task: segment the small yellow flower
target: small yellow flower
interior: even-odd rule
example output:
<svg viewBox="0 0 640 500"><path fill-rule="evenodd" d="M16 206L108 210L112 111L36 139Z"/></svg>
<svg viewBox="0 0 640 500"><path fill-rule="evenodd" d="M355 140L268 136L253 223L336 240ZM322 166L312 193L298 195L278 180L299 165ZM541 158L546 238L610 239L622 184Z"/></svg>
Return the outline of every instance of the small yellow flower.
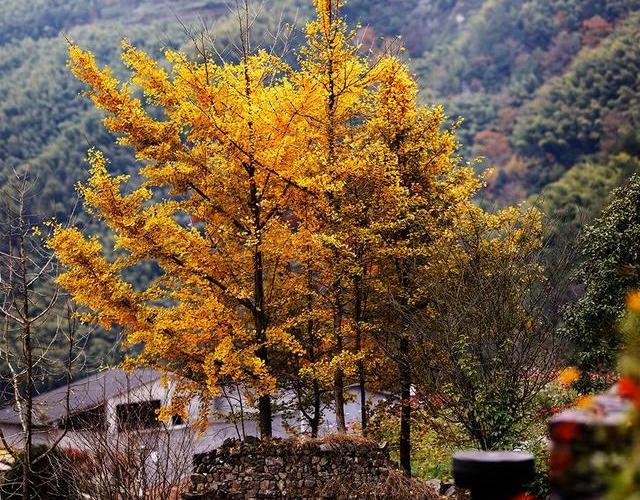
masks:
<svg viewBox="0 0 640 500"><path fill-rule="evenodd" d="M580 372L577 368L573 367L569 367L562 370L559 374L557 378L558 383L566 387L573 385L580 377Z"/></svg>
<svg viewBox="0 0 640 500"><path fill-rule="evenodd" d="M632 312L640 315L640 290L635 290L628 293L626 297L626 304L628 309Z"/></svg>
<svg viewBox="0 0 640 500"><path fill-rule="evenodd" d="M586 410L591 409L593 405L594 401L594 396L592 395L584 395L579 397L575 403L575 407L579 409Z"/></svg>

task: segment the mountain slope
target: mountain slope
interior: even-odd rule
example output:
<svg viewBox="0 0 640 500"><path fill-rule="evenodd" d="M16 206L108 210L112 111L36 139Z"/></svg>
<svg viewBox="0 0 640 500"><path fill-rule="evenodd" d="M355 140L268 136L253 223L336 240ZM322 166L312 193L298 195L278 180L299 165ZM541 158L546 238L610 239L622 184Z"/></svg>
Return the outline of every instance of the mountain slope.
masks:
<svg viewBox="0 0 640 500"><path fill-rule="evenodd" d="M344 11L350 25L361 24L361 42L377 51L385 47L379 38L401 35L422 88L421 97L424 103L443 102L451 118L465 117L459 132L466 157L485 156L480 168L496 167L488 176L487 201L500 204L536 199L541 192L549 199L540 205L550 213L563 217L554 234L572 237L588 219L597 214L609 191L640 167L640 134L640 0L349 0ZM15 171L29 171L39 184L31 209L45 218L55 214L63 220L76 201L75 184L86 177L85 153L92 145L104 151L116 170L130 172L134 159L103 128L100 115L80 93L81 89L66 67L66 44L63 34L94 52L100 64L108 64L120 78L127 76L119 60L119 41L124 37L159 58L163 46L193 51L183 24L199 31L204 24L215 40L215 48L226 58L233 57L238 23L226 0L4 0L0 15L0 187ZM254 43L269 46L280 22L302 26L311 13L311 0L255 0ZM81 210L77 217L85 226L93 223ZM293 48L303 33L294 30Z"/></svg>
<svg viewBox="0 0 640 500"><path fill-rule="evenodd" d="M486 156L485 166L497 167L490 179L490 197L502 203L516 201L540 190L586 156L599 152L602 144L589 138L595 133L591 121L617 122L630 123L629 113L615 113L637 99L638 87L633 80L638 46L636 22L623 20L640 8L640 0L350 0L344 10L350 24L363 24L363 42L381 46L376 37L401 34L423 87L423 102L443 101L450 115L466 118L460 132L467 157ZM98 115L78 93L80 89L65 67L65 44L61 31L95 52L99 61L122 71L118 59L118 41L124 36L158 56L162 46L186 46L187 38L179 21L198 26L204 21L216 38L216 45L227 57L237 29L233 13L225 0L6 0L0 21L0 183L13 168L27 168L44 181L41 210L64 210L73 196L73 184L82 178L84 153L91 144L103 148L118 167L127 170L131 160L101 128ZM255 41L269 43L278 19L302 25L311 11L307 0L272 0L252 3L257 13ZM606 66L617 73L615 78L597 77L598 68ZM587 75L595 88L574 83ZM628 63L627 75L620 73Z"/></svg>
<svg viewBox="0 0 640 500"><path fill-rule="evenodd" d="M27 171L39 180L41 196L37 198L35 209L44 214L57 213L61 215L72 206L75 196L74 185L85 177L84 160L88 148L94 146L104 150L116 168L126 172L133 160L126 150L114 144L114 138L105 131L100 122L100 115L80 93L81 89L66 67L66 43L60 30L79 44L92 50L100 64L109 64L121 77L126 75L119 60L119 41L125 37L141 48L159 56L163 47L179 48L188 45L188 37L182 24L205 22L216 36L216 46L229 53L235 35L237 22L225 2L199 1L158 3L145 0L103 0L68 2L56 0L31 0L20 2L10 0L16 11L6 10L0 22L0 41L4 40L0 53L0 185L4 185L13 170ZM263 14L255 24L256 38L268 38L268 33L273 32L276 21ZM293 3L276 1L271 3L272 12L280 12L284 21L293 20L297 9ZM21 14L39 9L39 14L22 19Z"/></svg>
<svg viewBox="0 0 640 500"><path fill-rule="evenodd" d="M496 166L498 171L490 178L490 195L501 203L521 200L531 193L538 192L548 183L560 177L568 168L589 156L601 152L601 141L589 139L606 124L593 123L609 115L608 120L632 128L632 117L639 89L637 82L638 18L633 14L640 10L640 0L486 0L458 15L463 27L415 60L416 69L425 89L424 100L443 100L451 114L464 116L465 123L461 131L467 154L486 157L485 166ZM462 2L446 2L453 12ZM623 114L614 115L616 111L626 110Z"/></svg>

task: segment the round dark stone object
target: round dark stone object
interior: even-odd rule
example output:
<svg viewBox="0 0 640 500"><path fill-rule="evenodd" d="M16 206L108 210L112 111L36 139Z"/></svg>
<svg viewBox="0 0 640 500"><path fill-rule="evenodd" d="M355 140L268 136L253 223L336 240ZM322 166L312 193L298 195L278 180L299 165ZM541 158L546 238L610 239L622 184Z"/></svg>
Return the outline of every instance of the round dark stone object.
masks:
<svg viewBox="0 0 640 500"><path fill-rule="evenodd" d="M453 461L453 474L456 486L470 490L473 500L482 500L486 499L499 500L506 500L512 498L525 490L527 485L534 480L535 471L534 458L532 454L523 452L503 451L464 451L454 454Z"/></svg>

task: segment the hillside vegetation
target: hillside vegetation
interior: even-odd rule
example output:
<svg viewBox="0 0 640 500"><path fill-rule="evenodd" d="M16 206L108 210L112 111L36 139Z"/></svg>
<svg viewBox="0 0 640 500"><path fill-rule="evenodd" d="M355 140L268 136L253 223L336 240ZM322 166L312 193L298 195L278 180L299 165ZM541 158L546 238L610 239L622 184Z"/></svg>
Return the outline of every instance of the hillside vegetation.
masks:
<svg viewBox="0 0 640 500"><path fill-rule="evenodd" d="M636 123L640 115L640 0L351 0L344 9L350 26L360 25L359 34L363 48L378 54L400 35L421 87L420 98L424 103L442 102L450 118L465 117L459 132L466 158L481 157L480 168L494 167L486 175L488 186L481 202L501 205L544 197L541 206L558 219L554 233L569 239L602 208L612 190L639 169L640 140ZM193 53L187 29L199 32L205 26L222 58L234 59L238 20L226 0L5 0L0 11L0 184L5 186L13 171L28 171L39 185L31 210L46 217L53 213L64 220L76 202L75 184L87 178L86 152L91 146L102 150L117 171L135 172L132 153L116 144L101 122L101 115L81 93L82 87L67 69L67 37L92 51L100 64L108 64L119 78L126 75L118 57L122 38L158 57L163 47L182 48ZM271 46L283 23L302 27L312 11L308 0L271 0L252 3L256 15L252 37L253 45ZM94 231L102 231L80 209L75 216ZM292 30L290 49L295 49L302 36L301 29Z"/></svg>
<svg viewBox="0 0 640 500"><path fill-rule="evenodd" d="M380 37L401 36L422 86L422 101L442 101L451 117L463 116L465 120L460 132L468 156L484 156L483 166L497 168L489 178L491 197L501 203L521 200L559 178L574 165L595 155L602 164L610 154L625 151L637 155L637 139L634 125L638 110L638 60L639 18L632 13L640 9L640 0L413 0L375 1L351 0L344 9L350 24L361 23L363 45L381 49ZM74 0L8 0L0 15L0 181L14 168L28 168L44 182L40 199L43 209L65 210L74 196L72 186L83 177L83 160L89 144L102 148L117 166L128 170L130 161L124 152L110 146L111 141L85 99L78 96L80 88L65 68L66 45L61 33L92 49L100 61L118 69L117 49L123 37L156 55L163 46L183 46L188 41L181 23L197 28L204 24L215 37L216 46L226 57L232 57L232 44L238 28L232 11L226 1ZM300 0L275 0L268 4L256 2L255 44L270 44L279 19L301 26L311 10L308 2Z"/></svg>
<svg viewBox="0 0 640 500"><path fill-rule="evenodd" d="M39 182L39 193L35 207L39 212L64 214L73 206L75 199L74 185L86 177L86 150L92 146L103 150L116 168L128 172L133 160L126 150L113 144L113 137L106 132L100 121L101 117L80 94L82 86L74 80L66 66L67 50L65 36L84 46L91 48L100 62L111 66L120 75L123 69L118 57L121 39L127 38L135 45L156 54L164 47L179 48L190 42L184 28L198 30L203 22L210 28L223 55L230 52L236 32L236 22L225 2L166 2L159 6L154 2L139 0L107 0L83 1L36 0L24 2L11 0L0 15L0 89L0 183L5 184L13 169L20 171L28 170ZM256 36L269 42L269 33L275 33L277 18L262 13L255 25ZM283 21L293 21L297 10L286 2L275 1L271 4L273 11L281 13Z"/></svg>
<svg viewBox="0 0 640 500"><path fill-rule="evenodd" d="M491 0L471 5L456 18L464 27L453 31L449 39L441 38L435 48L415 57L415 66L426 90L426 99L444 100L450 114L464 116L463 138L472 153L486 158L485 166L496 166L497 170L490 179L493 198L503 202L520 200L532 193L538 193L550 182L557 180L574 165L592 155L605 162L608 155L624 150L637 155L635 120L638 112L637 97L640 90L637 67L638 63L639 18L634 14L640 7L640 2L632 0L614 2L557 0L515 1ZM427 2L427 4L452 4L452 12L463 2Z"/></svg>

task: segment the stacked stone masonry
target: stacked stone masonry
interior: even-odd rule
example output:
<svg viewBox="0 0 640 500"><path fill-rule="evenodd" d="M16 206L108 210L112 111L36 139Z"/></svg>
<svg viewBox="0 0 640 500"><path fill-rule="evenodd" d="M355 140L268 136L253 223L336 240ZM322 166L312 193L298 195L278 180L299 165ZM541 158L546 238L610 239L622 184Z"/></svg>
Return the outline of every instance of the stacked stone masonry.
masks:
<svg viewBox="0 0 640 500"><path fill-rule="evenodd" d="M311 440L272 440L263 442L256 439L250 439L243 442L228 440L221 448L198 458L192 478L190 491L182 495L185 500L241 499L256 499L367 498L365 485L384 483L391 470L396 468L390 460L387 446L365 440L352 441L347 439Z"/></svg>

